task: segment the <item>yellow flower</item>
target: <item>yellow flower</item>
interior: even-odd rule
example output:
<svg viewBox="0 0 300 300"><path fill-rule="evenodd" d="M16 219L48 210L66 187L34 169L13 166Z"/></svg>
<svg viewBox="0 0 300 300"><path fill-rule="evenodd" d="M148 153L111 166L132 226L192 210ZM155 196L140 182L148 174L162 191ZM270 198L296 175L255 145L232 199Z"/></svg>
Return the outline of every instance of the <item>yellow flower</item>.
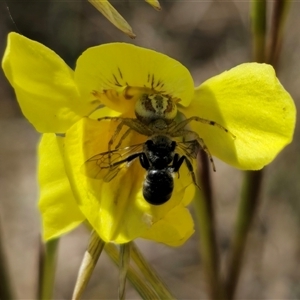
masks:
<svg viewBox="0 0 300 300"><path fill-rule="evenodd" d="M292 139L295 123L295 107L292 99L279 82L272 67L265 64L245 63L208 80L195 89L189 70L172 58L154 51L123 43L111 43L87 49L78 59L75 71L71 70L53 51L16 33L10 33L2 64L5 74L13 87L24 115L43 136L39 146L39 180L41 193L39 205L43 220L44 236L46 240L59 236L69 231L86 219L104 241L109 242L124 243L139 237L150 239L174 246L182 244L193 232L193 222L186 207L193 198L194 188L187 166L183 163L179 176L175 176L174 190L171 199L158 207L150 204L143 197L142 188L145 172L137 159L119 172L115 178L108 182L90 178L83 173L82 167L89 158L108 150L108 144L119 123L111 120L96 120L105 116L134 117L135 104L142 94L152 92L169 96L176 104L181 118L199 117L216 122L234 134L236 138L217 127L195 121L189 122L189 129L195 131L204 141L211 154L239 169L258 170L271 162L276 156ZM122 147L145 142L148 137L132 130L122 142Z"/></svg>

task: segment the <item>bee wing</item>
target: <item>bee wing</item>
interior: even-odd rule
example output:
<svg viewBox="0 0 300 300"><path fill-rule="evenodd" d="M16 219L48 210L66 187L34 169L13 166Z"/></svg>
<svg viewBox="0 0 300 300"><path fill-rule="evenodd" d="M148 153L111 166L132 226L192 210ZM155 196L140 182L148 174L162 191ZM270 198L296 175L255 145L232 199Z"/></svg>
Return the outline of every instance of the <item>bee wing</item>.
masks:
<svg viewBox="0 0 300 300"><path fill-rule="evenodd" d="M179 151L177 152L180 152L185 155L189 157L189 158L196 159L198 153L201 148L201 147L198 141L196 140L191 140L193 141L177 142L177 148Z"/></svg>
<svg viewBox="0 0 300 300"><path fill-rule="evenodd" d="M87 176L94 179L102 179L106 182L110 181L118 174L121 169L129 164L133 160L139 156L142 152L143 143L141 144L133 145L128 147L117 149L110 151L104 152L96 155L92 157L85 162L81 168L81 172Z"/></svg>

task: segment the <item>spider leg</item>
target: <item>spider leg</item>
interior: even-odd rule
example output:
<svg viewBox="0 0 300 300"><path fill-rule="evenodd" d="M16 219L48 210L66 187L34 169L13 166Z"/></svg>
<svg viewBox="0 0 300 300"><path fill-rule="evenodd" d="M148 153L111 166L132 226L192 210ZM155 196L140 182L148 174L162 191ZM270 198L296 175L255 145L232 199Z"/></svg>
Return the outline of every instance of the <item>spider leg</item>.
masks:
<svg viewBox="0 0 300 300"><path fill-rule="evenodd" d="M201 147L206 153L210 161L214 172L216 172L215 164L214 163L212 156L204 142L203 139L198 136L197 139L197 140Z"/></svg>
<svg viewBox="0 0 300 300"><path fill-rule="evenodd" d="M110 151L111 149L111 147L115 139L119 133L122 129L123 125L124 127L124 121L123 123L124 118L118 117L101 117L103 118L98 118L98 121L107 120L121 121L119 125L117 127L109 142L108 150Z"/></svg>
<svg viewBox="0 0 300 300"><path fill-rule="evenodd" d="M123 134L118 143L115 147L115 149L118 149L121 145L123 141L129 134L132 130L131 128L128 128L126 132Z"/></svg>
<svg viewBox="0 0 300 300"><path fill-rule="evenodd" d="M120 139L118 143L115 148L116 149L120 146L124 139L127 137L131 130L133 130L143 135L150 136L153 134L153 131L141 122L139 120L131 118L113 117L103 117L98 119L98 121L107 120L109 120L120 121L120 122L116 128L114 133L108 143L108 151L111 151L113 145L121 131L124 125L125 125L129 128ZM109 162L110 160L110 155L109 157Z"/></svg>
<svg viewBox="0 0 300 300"><path fill-rule="evenodd" d="M231 133L228 129L218 123L217 123L214 121L202 118L195 116L194 116L182 121L175 126L173 130L173 131L175 135L177 131L180 131L187 125L192 121L194 121L201 122L201 123L213 126L215 126L229 134L235 139L237 137Z"/></svg>
<svg viewBox="0 0 300 300"><path fill-rule="evenodd" d="M130 118L124 118L123 120L124 124L130 128L138 133L143 134L141 135L149 136L153 135L154 132L153 131L148 125L146 125L139 120L138 119Z"/></svg>
<svg viewBox="0 0 300 300"><path fill-rule="evenodd" d="M177 133L173 133L172 137L173 136L175 135L173 134L177 134L174 136L183 136L188 135L188 134L193 136L193 140L197 141L201 149L205 151L210 161L214 172L216 171L215 165L211 154L209 151L209 150L205 144L203 139L199 137L197 133L193 131L184 129L177 131Z"/></svg>
<svg viewBox="0 0 300 300"><path fill-rule="evenodd" d="M114 133L108 143L108 150L110 153L113 144L118 135L122 129L124 125L123 118L117 117L102 117L104 118L99 118L98 121L105 120L113 120L117 121L119 120L121 121L116 128L115 132ZM109 153L109 161L110 163L111 156Z"/></svg>

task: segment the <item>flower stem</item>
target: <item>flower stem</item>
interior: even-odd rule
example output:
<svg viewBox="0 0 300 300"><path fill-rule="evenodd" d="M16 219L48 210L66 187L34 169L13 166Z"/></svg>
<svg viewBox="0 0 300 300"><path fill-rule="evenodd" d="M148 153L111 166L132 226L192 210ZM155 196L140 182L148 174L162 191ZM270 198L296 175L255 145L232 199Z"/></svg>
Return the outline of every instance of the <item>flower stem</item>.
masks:
<svg viewBox="0 0 300 300"><path fill-rule="evenodd" d="M265 50L266 42L266 33L267 29L266 22L266 16L267 4L266 0L254 0L256 1L252 1L251 14L252 27L253 41L253 52L254 60L257 62L264 62L266 53L265 54L266 48Z"/></svg>
<svg viewBox="0 0 300 300"><path fill-rule="evenodd" d="M132 242L132 258L135 263L150 284L157 294L161 299L175 299L174 297L168 289L165 284L153 268L148 263L143 256L136 245Z"/></svg>
<svg viewBox="0 0 300 300"><path fill-rule="evenodd" d="M4 251L3 238L1 230L0 231L0 299L10 300L15 299L11 286L11 284L10 277L8 272L6 256Z"/></svg>
<svg viewBox="0 0 300 300"><path fill-rule="evenodd" d="M88 248L86 251L82 262L80 268L78 275L73 293L72 300L79 300L86 287L92 274L101 253L104 247L105 243L105 242L101 240L97 233L93 231L90 238Z"/></svg>
<svg viewBox="0 0 300 300"><path fill-rule="evenodd" d="M290 0L276 0L274 3L272 19L271 26L270 41L268 47L266 62L270 64L275 68L277 67L279 57L281 49L285 22L291 2Z"/></svg>
<svg viewBox="0 0 300 300"><path fill-rule="evenodd" d="M198 164L199 166L197 174L198 181L201 185L201 189L198 193L198 195L195 199L194 204L196 212L201 242L200 248L205 271L210 289L210 299L222 299L223 295L220 279L219 264L219 259L216 238L215 218L211 183L210 178L210 165L206 155L202 150L198 156Z"/></svg>
<svg viewBox="0 0 300 300"><path fill-rule="evenodd" d="M238 213L235 232L232 244L232 248L229 257L229 262L228 271L225 284L226 290L226 295L229 300L233 299L238 281L242 265L247 237L258 206L259 206L259 196L262 184L263 170L258 171L251 171L245 172L244 184L242 190L241 201ZM272 20L270 41L268 44L267 52L263 47L262 40L256 37L257 32L253 32L255 48L254 55L254 59L257 61L270 63L276 69L281 48L281 44L283 33L284 21L285 21L290 1L284 0L276 0L274 3L274 10ZM262 0L261 1L253 0L252 5L253 9L252 14L254 26L253 27L253 31L257 30L265 33L266 15L266 3ZM258 51L262 51L262 53L258 53Z"/></svg>
<svg viewBox="0 0 300 300"><path fill-rule="evenodd" d="M245 172L240 204L235 225L235 231L233 235L232 245L230 251L229 256L227 273L225 279L225 287L226 295L229 300L234 298L234 296L238 282L242 265L247 237L259 200L258 196L260 191L263 171L257 171L255 172L250 171ZM254 43L253 55L254 61L261 62L265 62L266 58L266 34L267 30L266 26L267 10L267 4L265 0L253 0L252 3L251 17L252 21L253 45Z"/></svg>
<svg viewBox="0 0 300 300"><path fill-rule="evenodd" d="M140 274L137 273L135 269L131 266L129 264L128 268L128 272L127 275L129 280L133 285L139 294L141 295L142 299L148 300L159 299L158 295L146 284L144 279L142 279ZM116 246L113 244L109 243L105 245L105 251L114 262L118 267L119 265L119 253Z"/></svg>
<svg viewBox="0 0 300 300"><path fill-rule="evenodd" d="M40 269L39 295L38 299L44 300L48 299L46 300L52 299L53 295L53 291L55 276L56 264L58 244L59 243L59 239L54 239L47 242L46 241L45 247L42 252L41 258Z"/></svg>
<svg viewBox="0 0 300 300"><path fill-rule="evenodd" d="M128 269L130 262L130 252L131 244L129 243L124 244L120 245L119 267L120 271L119 280L119 298L120 300L124 300L125 299L126 281L126 280Z"/></svg>
<svg viewBox="0 0 300 300"><path fill-rule="evenodd" d="M261 188L263 175L263 171L246 171L242 188L241 199L239 207L237 219L235 227L235 231L230 254L229 255L229 262L225 285L226 289L226 295L228 300L234 299L234 296L239 277L244 255L246 242L250 227L255 215L256 210L259 204L259 196Z"/></svg>

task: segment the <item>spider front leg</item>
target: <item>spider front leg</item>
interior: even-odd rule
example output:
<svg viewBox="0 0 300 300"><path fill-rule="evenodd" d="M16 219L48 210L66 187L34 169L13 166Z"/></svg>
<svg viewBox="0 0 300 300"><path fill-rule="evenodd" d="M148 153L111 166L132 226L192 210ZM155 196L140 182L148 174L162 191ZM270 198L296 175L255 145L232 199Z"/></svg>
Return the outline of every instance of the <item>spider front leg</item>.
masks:
<svg viewBox="0 0 300 300"><path fill-rule="evenodd" d="M204 142L203 139L198 136L197 139L198 142L202 149L204 150L208 157L210 161L214 172L216 172L216 170L214 162L212 156Z"/></svg>
<svg viewBox="0 0 300 300"><path fill-rule="evenodd" d="M231 133L228 129L218 123L214 121L202 118L195 116L194 116L182 121L175 126L173 130L173 133L176 134L176 132L180 131L186 127L191 121L196 121L205 124L218 127L220 129L231 135L234 140L236 137L235 135Z"/></svg>
<svg viewBox="0 0 300 300"><path fill-rule="evenodd" d="M123 134L118 143L115 147L115 149L118 149L121 145L122 143L125 139L130 133L132 130L131 128L128 128L124 134Z"/></svg>

